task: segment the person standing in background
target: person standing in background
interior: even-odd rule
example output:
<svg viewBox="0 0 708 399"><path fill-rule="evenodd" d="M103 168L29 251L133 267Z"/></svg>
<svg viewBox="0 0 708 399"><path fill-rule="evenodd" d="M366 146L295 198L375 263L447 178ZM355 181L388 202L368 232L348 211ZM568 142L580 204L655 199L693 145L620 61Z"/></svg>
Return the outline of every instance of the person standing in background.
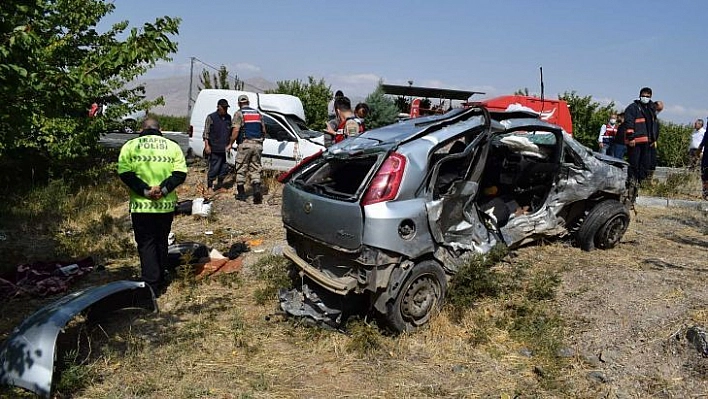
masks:
<svg viewBox="0 0 708 399"><path fill-rule="evenodd" d="M231 117L228 113L229 104L226 99L220 99L217 103L217 110L206 117L203 136L204 144L204 154L208 156L209 166L207 172L207 189L211 191L222 188L224 180L228 172L228 165L226 159L227 154L231 149L226 147L231 135ZM217 182L216 188L213 186L215 178Z"/></svg>
<svg viewBox="0 0 708 399"><path fill-rule="evenodd" d="M615 136L617 132L617 113L612 113L607 124L602 125L598 138L598 142L599 152L606 155L612 155L611 147Z"/></svg>
<svg viewBox="0 0 708 399"><path fill-rule="evenodd" d="M704 127L704 123L702 119L697 119L694 123L694 130L691 135L691 140L689 146L689 169L694 170L701 162L700 151L698 150L700 145L703 140L704 135L706 130Z"/></svg>

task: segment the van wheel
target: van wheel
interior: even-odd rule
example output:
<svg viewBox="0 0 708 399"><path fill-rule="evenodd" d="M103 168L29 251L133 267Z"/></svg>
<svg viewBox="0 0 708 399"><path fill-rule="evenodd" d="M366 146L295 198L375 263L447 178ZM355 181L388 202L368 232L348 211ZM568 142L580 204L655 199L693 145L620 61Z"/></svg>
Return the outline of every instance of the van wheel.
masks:
<svg viewBox="0 0 708 399"><path fill-rule="evenodd" d="M630 217L626 207L618 201L614 200L607 200L598 204L592 208L585 218L576 235L577 242L582 250L589 251L595 248L606 249L611 249L618 243L628 228Z"/></svg>
<svg viewBox="0 0 708 399"><path fill-rule="evenodd" d="M432 316L440 307L445 295L447 282L445 272L439 264L433 261L424 261L414 266L413 270L406 280L394 301L388 304L387 313L383 315L384 321L391 330L395 332L413 331L427 324Z"/></svg>

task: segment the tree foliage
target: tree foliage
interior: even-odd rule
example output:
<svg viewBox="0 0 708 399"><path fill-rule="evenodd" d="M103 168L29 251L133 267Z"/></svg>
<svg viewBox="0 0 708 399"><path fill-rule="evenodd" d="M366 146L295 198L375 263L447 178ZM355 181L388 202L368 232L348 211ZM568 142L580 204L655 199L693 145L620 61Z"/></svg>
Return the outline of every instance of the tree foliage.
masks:
<svg viewBox="0 0 708 399"><path fill-rule="evenodd" d="M269 93L289 94L298 97L302 101L306 118L306 123L315 130L323 129L328 119L327 108L329 102L333 95L329 85L325 83L324 79L316 80L310 75L306 83L298 79L292 80L278 81L276 89L265 91Z"/></svg>
<svg viewBox="0 0 708 399"><path fill-rule="evenodd" d="M584 145L592 149L597 149L599 132L603 124L607 123L611 114L616 111L614 101L608 104L603 106L599 102L593 101L592 96L579 96L575 90L570 92L565 92L558 98L567 102L570 110L572 120L574 137Z"/></svg>
<svg viewBox="0 0 708 399"><path fill-rule="evenodd" d="M366 120L367 128L371 129L391 124L395 122L399 112L399 109L395 102L390 97L386 96L382 86L383 82L381 80L375 90L367 96L365 101L369 106L370 112Z"/></svg>
<svg viewBox="0 0 708 399"><path fill-rule="evenodd" d="M693 130L692 126L687 124L678 124L671 122L667 122L659 120L659 138L657 144L657 149L658 161L660 166L677 167L682 167L687 165L687 158L688 150L691 134Z"/></svg>
<svg viewBox="0 0 708 399"><path fill-rule="evenodd" d="M103 17L115 10L114 2L95 0L4 0L0 12L0 98L0 160L20 151L28 151L52 160L66 160L83 155L95 147L105 124L104 118L87 118L87 110L94 101L111 104L106 119L158 104L162 101L145 102L143 86L126 88L126 84L152 67L160 60L170 60L169 55L177 50L177 45L170 37L178 34L179 19L166 16L127 31L130 22L124 21L115 24L104 32L99 32L97 26Z"/></svg>
<svg viewBox="0 0 708 399"><path fill-rule="evenodd" d="M199 90L206 89L231 89L229 81L229 73L225 65L221 65L218 71L213 76L207 69L203 69L200 78L200 83ZM233 84L233 90L243 90L244 82L235 74Z"/></svg>

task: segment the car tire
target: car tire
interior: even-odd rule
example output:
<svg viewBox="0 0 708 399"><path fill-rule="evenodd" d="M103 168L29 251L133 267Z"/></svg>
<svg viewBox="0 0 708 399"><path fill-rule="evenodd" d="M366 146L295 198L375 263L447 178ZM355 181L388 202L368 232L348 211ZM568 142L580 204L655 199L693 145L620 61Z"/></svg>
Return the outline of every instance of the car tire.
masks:
<svg viewBox="0 0 708 399"><path fill-rule="evenodd" d="M383 321L390 330L396 333L413 331L427 324L433 314L439 310L445 295L447 284L446 276L442 267L436 261L423 261L415 266L403 284L395 299L387 305L387 312L383 317Z"/></svg>
<svg viewBox="0 0 708 399"><path fill-rule="evenodd" d="M577 242L581 249L585 251L590 251L595 248L606 249L611 249L618 243L626 231L630 220L630 216L626 207L618 201L614 200L606 200L593 207L586 216L576 235Z"/></svg>

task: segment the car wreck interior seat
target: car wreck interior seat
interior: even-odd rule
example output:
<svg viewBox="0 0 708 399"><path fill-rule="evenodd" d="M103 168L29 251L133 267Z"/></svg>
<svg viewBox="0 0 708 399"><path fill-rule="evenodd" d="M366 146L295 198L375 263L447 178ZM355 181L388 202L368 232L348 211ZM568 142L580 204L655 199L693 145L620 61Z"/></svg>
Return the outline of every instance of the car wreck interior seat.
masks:
<svg viewBox="0 0 708 399"><path fill-rule="evenodd" d="M465 170L465 166L467 162L467 157L461 157L443 161L439 169L435 187L435 196L436 198L446 193L450 188L454 182L462 178ZM463 153L467 146L461 141L456 141L450 148L447 154L444 154L443 158L449 155Z"/></svg>

